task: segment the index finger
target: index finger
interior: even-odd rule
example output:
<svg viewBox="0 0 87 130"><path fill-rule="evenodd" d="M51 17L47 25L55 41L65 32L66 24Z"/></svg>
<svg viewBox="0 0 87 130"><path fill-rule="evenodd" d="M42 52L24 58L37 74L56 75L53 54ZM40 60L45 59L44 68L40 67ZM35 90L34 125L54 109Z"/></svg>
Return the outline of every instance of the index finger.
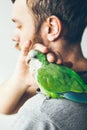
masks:
<svg viewBox="0 0 87 130"><path fill-rule="evenodd" d="M33 47L35 49L43 53L47 53L48 52L48 48L40 43L36 43Z"/></svg>

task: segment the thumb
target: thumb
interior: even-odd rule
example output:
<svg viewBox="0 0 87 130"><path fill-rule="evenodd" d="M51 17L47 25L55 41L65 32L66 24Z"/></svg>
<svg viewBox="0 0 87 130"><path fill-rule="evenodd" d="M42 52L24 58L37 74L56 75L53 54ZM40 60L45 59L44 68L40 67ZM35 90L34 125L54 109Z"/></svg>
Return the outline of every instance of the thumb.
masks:
<svg viewBox="0 0 87 130"><path fill-rule="evenodd" d="M59 52L55 53L53 52L49 52L47 55L47 60L50 62L55 62L57 64L62 64L63 62L63 61L62 57Z"/></svg>

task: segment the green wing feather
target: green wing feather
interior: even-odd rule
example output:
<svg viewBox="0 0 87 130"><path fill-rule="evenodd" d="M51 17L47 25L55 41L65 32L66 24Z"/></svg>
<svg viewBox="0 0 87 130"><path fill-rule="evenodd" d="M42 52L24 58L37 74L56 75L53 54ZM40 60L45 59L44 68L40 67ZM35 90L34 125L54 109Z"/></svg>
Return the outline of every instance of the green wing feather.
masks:
<svg viewBox="0 0 87 130"><path fill-rule="evenodd" d="M61 95L63 94L61 93L74 92L78 93L87 92L87 86L80 77L79 75L69 68L64 66L58 65L51 63L47 64L49 65L44 65L38 70L37 77L38 82L39 86L42 89L40 90L44 92L43 93L51 97L57 97L59 96L58 93Z"/></svg>
<svg viewBox="0 0 87 130"><path fill-rule="evenodd" d="M50 97L55 98L66 98L72 100L82 102L80 101L84 102L85 101L85 97L87 97L87 84L85 84L85 82L81 79L79 75L71 69L67 67L62 65L58 65L53 63L49 63L46 58L46 55L36 50L32 50L30 54L30 60L31 58L30 63L31 63L30 65L32 72L30 73L34 74L35 72L35 75L38 85L40 88L42 92L43 93ZM38 62L35 61L37 60L41 63L42 63L42 67L41 64L37 65L38 64L34 64ZM87 98L86 101L87 103Z"/></svg>

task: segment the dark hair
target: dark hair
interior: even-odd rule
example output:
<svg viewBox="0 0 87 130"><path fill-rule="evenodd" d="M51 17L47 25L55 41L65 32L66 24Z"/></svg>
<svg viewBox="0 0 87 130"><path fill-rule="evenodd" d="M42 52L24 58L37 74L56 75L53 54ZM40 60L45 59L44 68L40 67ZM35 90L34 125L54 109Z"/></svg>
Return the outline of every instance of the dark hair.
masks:
<svg viewBox="0 0 87 130"><path fill-rule="evenodd" d="M15 0L11 0L13 4L15 1Z"/></svg>
<svg viewBox="0 0 87 130"><path fill-rule="evenodd" d="M70 41L73 42L77 42L81 41L82 36L83 32L87 25L87 0L26 0L27 4L27 5L32 11L36 20L37 20L38 26L40 29L41 24L45 19L51 15L55 15L56 16L61 20L63 24L67 29L67 33L64 37L65 39ZM11 0L13 1L15 0Z"/></svg>

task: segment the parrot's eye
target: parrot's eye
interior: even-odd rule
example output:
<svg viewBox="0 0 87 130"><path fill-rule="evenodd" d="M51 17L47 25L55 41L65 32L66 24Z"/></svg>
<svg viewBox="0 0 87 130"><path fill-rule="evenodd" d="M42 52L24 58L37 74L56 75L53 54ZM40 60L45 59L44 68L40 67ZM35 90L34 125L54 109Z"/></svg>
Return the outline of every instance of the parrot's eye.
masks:
<svg viewBox="0 0 87 130"><path fill-rule="evenodd" d="M33 50L32 49L29 53L29 57L30 59L35 58L36 60L37 56L37 51Z"/></svg>
<svg viewBox="0 0 87 130"><path fill-rule="evenodd" d="M37 58L37 55L35 55L34 58Z"/></svg>

